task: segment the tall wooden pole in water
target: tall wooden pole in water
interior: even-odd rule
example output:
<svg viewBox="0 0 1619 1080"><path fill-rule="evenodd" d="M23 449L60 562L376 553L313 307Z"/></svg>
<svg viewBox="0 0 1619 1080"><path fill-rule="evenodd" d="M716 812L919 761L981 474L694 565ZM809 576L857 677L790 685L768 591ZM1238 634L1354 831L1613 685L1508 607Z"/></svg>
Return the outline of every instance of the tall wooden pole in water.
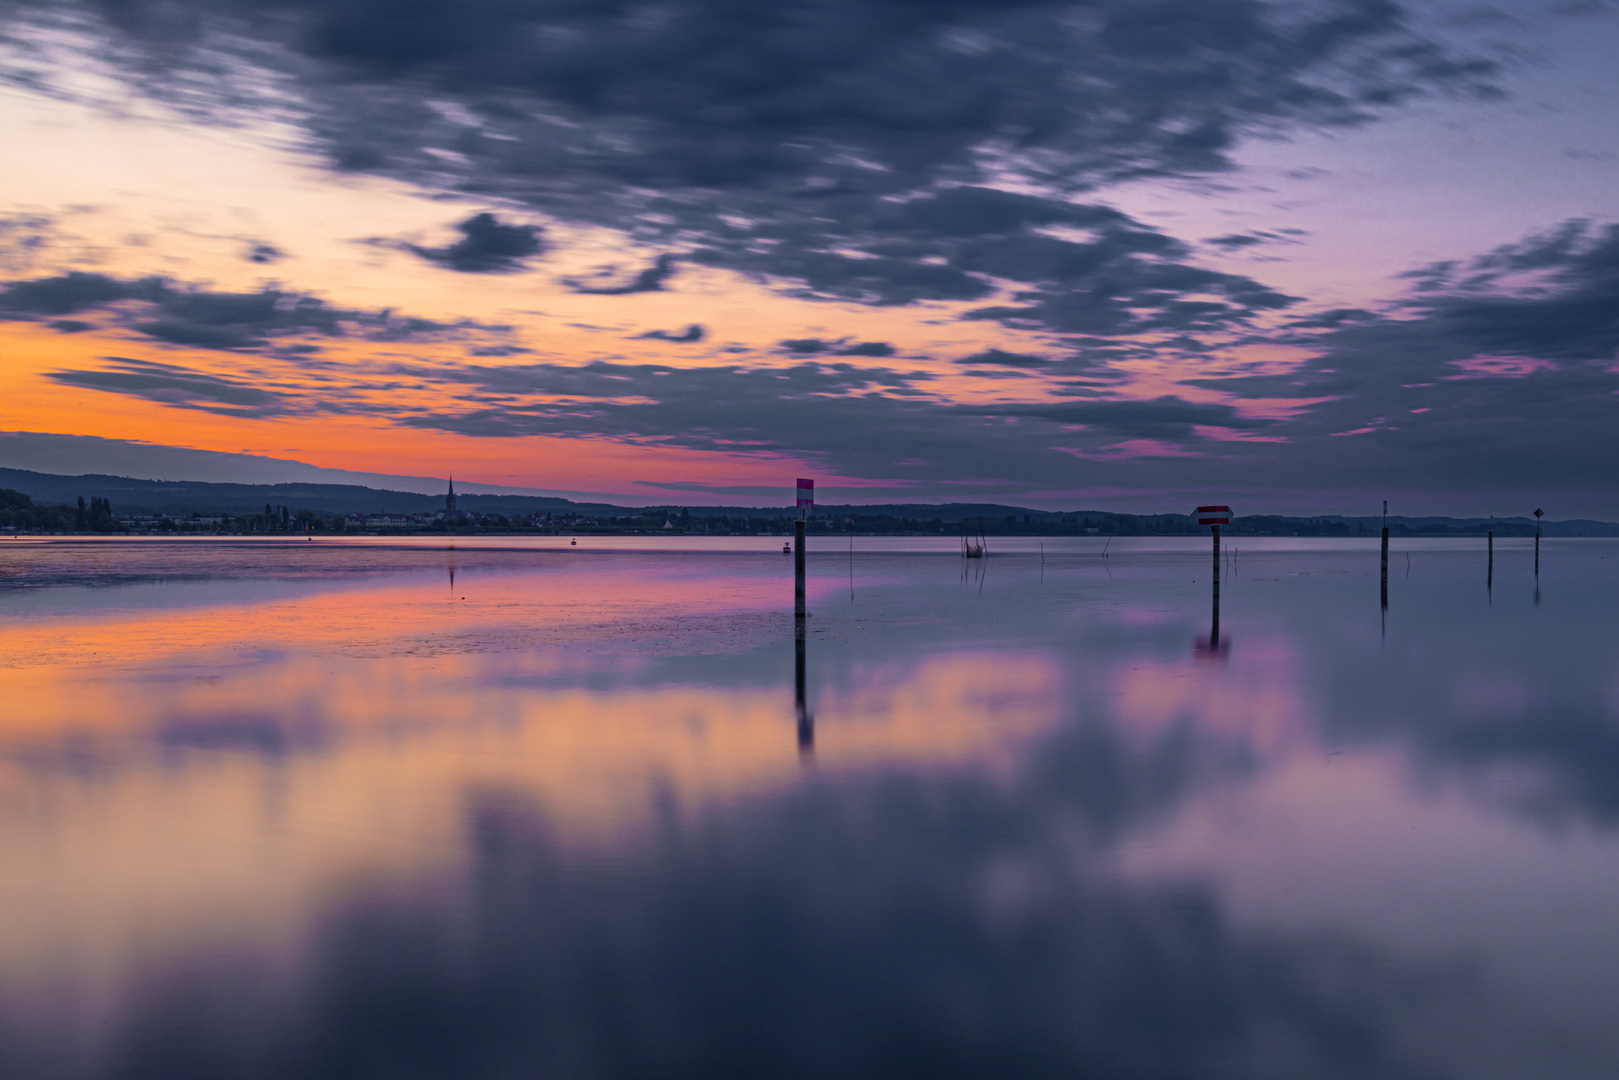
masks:
<svg viewBox="0 0 1619 1080"><path fill-rule="evenodd" d="M795 589L795 616L802 619L806 614L805 561L805 520L801 517L794 522L794 553Z"/></svg>
<svg viewBox="0 0 1619 1080"><path fill-rule="evenodd" d="M795 626L795 704L796 708L798 745L801 756L813 753L813 722L807 709L806 692L806 614L805 549L806 508L801 497L799 515L794 524ZM806 482L800 480L801 493Z"/></svg>
<svg viewBox="0 0 1619 1080"><path fill-rule="evenodd" d="M1541 531L1540 520L1544 511L1538 508L1534 513L1536 521L1536 526L1534 556L1534 574L1535 584L1534 601L1537 606L1540 602L1539 573L1539 558Z"/></svg>
<svg viewBox="0 0 1619 1080"><path fill-rule="evenodd" d="M1221 573L1220 525L1230 521L1230 507L1222 504L1196 507L1197 524L1211 526L1212 546L1212 613L1209 649L1212 654L1219 653L1219 609Z"/></svg>
<svg viewBox="0 0 1619 1080"><path fill-rule="evenodd" d="M1536 527L1534 553L1534 572L1538 584L1539 558L1541 531L1540 521L1543 515L1543 510L1538 508L1534 512L1534 516L1536 520Z"/></svg>
<svg viewBox="0 0 1619 1080"><path fill-rule="evenodd" d="M1388 561L1389 529L1385 525L1382 529L1381 546L1381 604L1385 610L1388 605Z"/></svg>
<svg viewBox="0 0 1619 1080"><path fill-rule="evenodd" d="M807 513L812 508L814 481L800 477L797 481L797 517L794 522L794 540L793 545L795 588L795 701L798 723L798 742L801 756L813 751L813 723L807 710L806 693L806 593L805 566L806 544L805 537Z"/></svg>
<svg viewBox="0 0 1619 1080"><path fill-rule="evenodd" d="M1385 611L1388 605L1388 566L1389 544L1389 528L1386 523L1387 519L1387 499L1383 505L1383 524L1381 530L1381 606Z"/></svg>

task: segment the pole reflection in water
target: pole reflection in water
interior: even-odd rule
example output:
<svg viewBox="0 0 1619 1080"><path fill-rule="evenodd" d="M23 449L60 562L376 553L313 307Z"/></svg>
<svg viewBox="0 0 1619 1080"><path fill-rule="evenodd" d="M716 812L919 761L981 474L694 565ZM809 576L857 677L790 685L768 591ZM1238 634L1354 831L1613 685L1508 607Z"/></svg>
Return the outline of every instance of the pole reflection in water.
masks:
<svg viewBox="0 0 1619 1080"><path fill-rule="evenodd" d="M1534 545L1534 581L1535 585L1533 597L1534 604L1538 606L1541 602L1540 579L1540 552L1541 530L1538 523L1543 511L1538 509L1534 512L1537 520Z"/></svg>
<svg viewBox="0 0 1619 1080"><path fill-rule="evenodd" d="M795 582L795 615L801 619L806 612L805 553L805 520L801 517L794 521L794 536L793 547Z"/></svg>
<svg viewBox="0 0 1619 1080"><path fill-rule="evenodd" d="M1222 638L1220 630L1220 593L1221 589L1220 576L1218 572L1213 576L1211 603L1211 619L1209 636L1198 638L1194 651L1199 658L1212 659L1223 659L1228 656L1230 645L1229 638Z"/></svg>
<svg viewBox="0 0 1619 1080"><path fill-rule="evenodd" d="M1389 596L1387 550L1387 531L1385 527L1384 533L1382 562L1380 576L1380 640L1386 639L1386 625Z"/></svg>
<svg viewBox="0 0 1619 1080"><path fill-rule="evenodd" d="M1381 535L1380 575L1381 579L1381 631L1386 637L1386 616L1388 605L1388 567L1389 545L1389 529L1386 524L1382 527ZM1385 519L1387 510L1387 501L1384 505Z"/></svg>
<svg viewBox="0 0 1619 1080"><path fill-rule="evenodd" d="M806 637L807 625L805 550L805 520L801 517L794 522L795 607L794 612L795 663L795 697L798 747L801 759L813 756L814 742L813 720L806 708ZM851 568L851 594L852 590L852 572Z"/></svg>
<svg viewBox="0 0 1619 1080"><path fill-rule="evenodd" d="M806 617L798 614L795 618L795 707L797 723L797 744L801 758L812 758L814 750L814 719L807 707L806 676Z"/></svg>
<svg viewBox="0 0 1619 1080"><path fill-rule="evenodd" d="M964 586L977 585L975 596L982 597L983 587L987 573L987 558L961 558L960 582Z"/></svg>

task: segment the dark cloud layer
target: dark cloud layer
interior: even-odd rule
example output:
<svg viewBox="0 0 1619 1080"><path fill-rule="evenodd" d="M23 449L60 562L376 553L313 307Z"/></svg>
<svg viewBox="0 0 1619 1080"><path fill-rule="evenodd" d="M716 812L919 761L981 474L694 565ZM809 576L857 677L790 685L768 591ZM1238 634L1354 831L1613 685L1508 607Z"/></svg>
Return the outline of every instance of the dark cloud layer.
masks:
<svg viewBox="0 0 1619 1080"><path fill-rule="evenodd" d="M275 246L265 242L255 242L250 244L246 256L247 260L254 263L265 264L279 261L285 257L285 253Z"/></svg>
<svg viewBox="0 0 1619 1080"><path fill-rule="evenodd" d="M614 279L611 271L605 272L600 279L580 278L565 278L562 283L577 293L592 295L628 295L645 292L661 291L666 280L674 273L675 261L672 256L664 255L658 257L652 266L640 271L627 281Z"/></svg>
<svg viewBox="0 0 1619 1080"><path fill-rule="evenodd" d="M184 287L163 278L123 279L101 274L74 271L59 276L11 282L0 287L0 319L43 319L60 332L81 332L93 325L83 320L52 317L98 313L127 328L163 343L218 350L248 350L268 348L280 340L304 335L320 337L362 336L380 340L400 340L450 329L427 320L394 316L391 312L362 312L335 308L312 296L272 289L251 293L232 293Z"/></svg>
<svg viewBox="0 0 1619 1080"><path fill-rule="evenodd" d="M541 230L536 226L504 224L493 213L483 212L460 222L456 227L463 235L459 241L441 248L431 248L408 244L409 250L447 269L468 273L504 273L520 269L526 259L542 251Z"/></svg>
<svg viewBox="0 0 1619 1080"><path fill-rule="evenodd" d="M1229 251L1238 250L1268 243L1292 241L1296 242L1295 238L1304 234L1303 230L1295 228L1283 228L1275 230L1256 230L1245 233L1230 234L1208 239L1206 243Z"/></svg>
<svg viewBox="0 0 1619 1080"><path fill-rule="evenodd" d="M1385 318L1361 311L1338 311L1298 324L1322 332L1296 339L1318 353L1287 373L1195 380L1200 385L1251 397L1324 399L1284 427L1296 445L1287 458L1299 467L1287 479L1301 478L1324 463L1331 474L1355 473L1368 482L1393 483L1417 467L1431 482L1472 487L1543 485L1548 488L1613 485L1619 478L1611 448L1619 409L1619 228L1572 221L1545 235L1502 247L1476 259L1427 267L1413 275L1419 290Z"/></svg>
<svg viewBox="0 0 1619 1080"><path fill-rule="evenodd" d="M109 366L102 369L49 372L46 377L62 384L113 392L161 403L232 416L259 418L292 412L284 395L248 381L225 378L173 365L118 357L108 357Z"/></svg>
<svg viewBox="0 0 1619 1080"><path fill-rule="evenodd" d="M787 339L780 349L811 360L786 367L721 365L693 369L637 363L468 365L356 365L317 398L295 378L273 391L253 366L233 375L127 365L57 372L57 381L199 409L269 413L356 412L406 425L493 437L536 435L624 439L696 449L792 455L835 473L941 493L958 481L993 482L1010 492L1115 483L1155 486L1334 488L1423 484L1459 488L1600 489L1619 481L1611 443L1619 415L1619 229L1577 222L1472 260L1422 269L1411 296L1387 313L1342 309L1303 319L1262 339L1308 347L1312 357L1285 369L1190 379L1186 389L1147 400L1118 399L1126 380L1108 366L1136 355L1108 337L1082 339L1080 353L1043 358L991 349L962 359L975 373L1021 374L1033 397L965 403L938 396L928 374L870 363L882 350L852 338ZM129 327L156 340L246 352L281 335L345 333L372 337L413 334L409 319L354 316L290 294L214 294L182 290L161 281L74 274L11 284L0 290L0 312L83 330L86 315L114 313ZM685 344L702 340L702 326L645 335ZM1285 419L1257 419L1258 402L1285 408ZM267 387L251 401L239 395L249 385ZM305 364L282 349L281 363Z"/></svg>
<svg viewBox="0 0 1619 1080"><path fill-rule="evenodd" d="M604 438L708 451L782 453L818 462L842 475L881 477L903 484L1015 478L1023 485L1070 483L1089 466L1072 452L1098 453L1121 441L1146 439L1207 448L1197 430L1206 426L1250 433L1270 429L1272 422L1245 418L1231 404L1197 403L1166 395L1152 400L1059 400L1037 404L998 403L958 404L933 396L926 373L819 360L782 368L727 365L690 368L631 363L468 365L393 363L349 371L343 387L287 387L251 404L261 414L348 413L390 420L396 424L486 438L545 436ZM216 412L221 405L187 376L206 382L214 376L165 366L162 372L132 372L117 366L54 373L56 381ZM403 385L415 391L402 397L389 391Z"/></svg>
<svg viewBox="0 0 1619 1080"><path fill-rule="evenodd" d="M893 356L896 350L886 342L850 342L847 338L832 341L810 338L785 340L779 343L782 350L796 356L807 356L825 354L848 356L862 356L880 358Z"/></svg>
<svg viewBox="0 0 1619 1080"><path fill-rule="evenodd" d="M1246 323L1261 313L1289 306L1293 299L1250 279L1187 265L1186 246L1111 209L975 186L956 186L892 201L834 192L821 196L814 221L782 220L714 231L692 259L781 280L795 295L889 306L926 300L977 301L1000 297L1005 302L974 310L970 316L1037 330L1109 335L1155 332L1215 331Z"/></svg>
<svg viewBox="0 0 1619 1080"><path fill-rule="evenodd" d="M1545 235L1500 248L1473 261L1462 275L1441 272L1428 277L1424 290L1439 295L1419 296L1411 305L1464 346L1488 355L1537 357L1555 361L1619 361L1619 237L1619 224L1593 230L1587 221L1572 221ZM1518 291L1510 288L1513 275L1530 275L1533 279Z"/></svg>
<svg viewBox="0 0 1619 1080"><path fill-rule="evenodd" d="M758 276L805 295L883 304L987 300L1008 284L1020 295L984 309L983 316L1079 333L1222 326L1285 302L1260 285L1175 264L1185 253L1159 235L1072 197L1118 178L1197 175L1229 167L1229 152L1246 133L1361 123L1422 94L1486 91L1494 67L1416 36L1395 0L1326 0L1304 4L1038 0L819 0L782 6L682 0L657 5L481 0L269 0L126 0L80 8L112 61L141 86L200 115L249 108L261 84L249 63L293 76L302 99L292 111L333 166L527 205L562 219L613 226L646 245ZM522 238L492 231L438 252L454 269L509 269ZM661 284L662 262L633 280L584 291L643 291ZM1024 196L990 189L1018 183Z"/></svg>
<svg viewBox="0 0 1619 1080"><path fill-rule="evenodd" d="M658 329L645 332L636 336L641 339L661 340L676 343L690 344L702 341L706 335L706 331L704 327L698 324L691 324L681 331L664 330Z"/></svg>
<svg viewBox="0 0 1619 1080"><path fill-rule="evenodd" d="M989 365L1016 368L1038 369L1046 366L1051 362L1043 357L1009 352L992 348L960 359L955 362L965 365Z"/></svg>
<svg viewBox="0 0 1619 1080"><path fill-rule="evenodd" d="M74 271L60 276L12 282L0 289L0 312L11 317L29 317L66 315L128 299L153 300L162 296L163 285L155 279L127 282L104 275Z"/></svg>

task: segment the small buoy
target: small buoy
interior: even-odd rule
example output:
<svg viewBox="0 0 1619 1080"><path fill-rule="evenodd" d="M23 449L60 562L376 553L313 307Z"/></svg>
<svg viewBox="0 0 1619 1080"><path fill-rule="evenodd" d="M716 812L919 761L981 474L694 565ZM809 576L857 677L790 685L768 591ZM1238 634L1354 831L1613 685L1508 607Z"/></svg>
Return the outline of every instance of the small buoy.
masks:
<svg viewBox="0 0 1619 1080"><path fill-rule="evenodd" d="M784 543L782 550L783 554L791 554L792 549L789 543Z"/></svg>
<svg viewBox="0 0 1619 1080"><path fill-rule="evenodd" d="M577 544L577 540L575 539L570 541L570 546L576 546Z"/></svg>

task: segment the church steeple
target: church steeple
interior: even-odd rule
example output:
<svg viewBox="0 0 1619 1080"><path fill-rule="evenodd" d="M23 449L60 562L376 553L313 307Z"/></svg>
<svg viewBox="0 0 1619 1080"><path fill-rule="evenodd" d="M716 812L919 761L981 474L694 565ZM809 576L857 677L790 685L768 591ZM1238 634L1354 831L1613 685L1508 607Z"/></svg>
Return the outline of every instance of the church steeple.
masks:
<svg viewBox="0 0 1619 1080"><path fill-rule="evenodd" d="M456 496L453 484L453 472L449 478L449 484L445 502L445 515L446 519L454 517L456 513Z"/></svg>

